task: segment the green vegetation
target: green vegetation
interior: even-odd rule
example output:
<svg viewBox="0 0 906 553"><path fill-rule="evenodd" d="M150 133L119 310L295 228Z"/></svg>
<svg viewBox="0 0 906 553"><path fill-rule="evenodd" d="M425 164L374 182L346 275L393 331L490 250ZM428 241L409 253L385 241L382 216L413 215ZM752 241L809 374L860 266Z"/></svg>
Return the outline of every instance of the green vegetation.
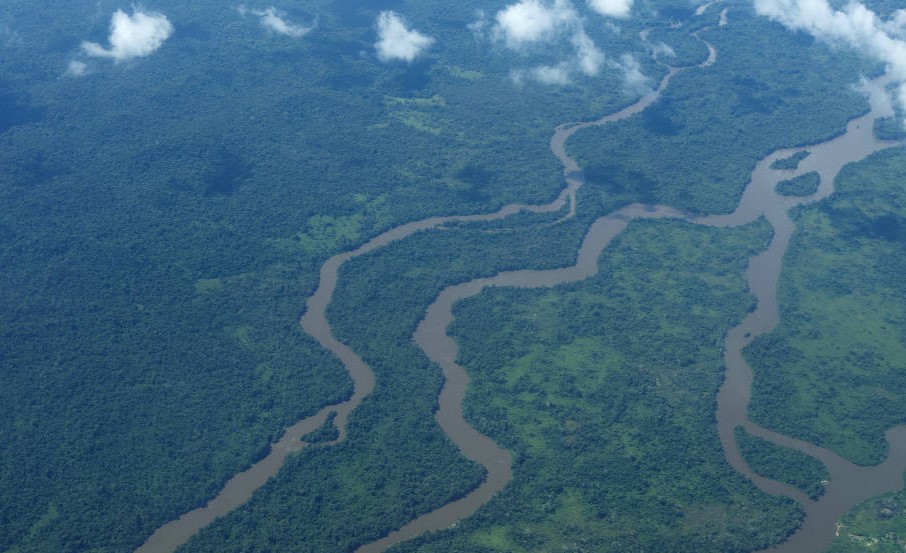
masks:
<svg viewBox="0 0 906 553"><path fill-rule="evenodd" d="M906 548L906 492L900 491L868 500L849 513L840 521L838 535L827 553L861 553L865 552L886 553L900 553Z"/></svg>
<svg viewBox="0 0 906 553"><path fill-rule="evenodd" d="M796 153L786 158L781 158L774 161L770 166L772 169L779 170L794 170L798 168L800 162L809 156L811 152L804 150Z"/></svg>
<svg viewBox="0 0 906 553"><path fill-rule="evenodd" d="M748 259L770 236L766 223L729 231L694 227L682 222L636 222L610 246L599 262L600 274L586 281L546 290L491 289L458 305L453 331L461 345L460 360L473 378L465 409L472 424L515 453L514 481L480 512L450 531L403 543L394 552L539 551L579 550L746 551L775 542L796 528L797 514L794 505L759 493L725 463L714 425L714 399L721 372L720 343L725 332L745 314L752 300L744 291L742 271Z"/></svg>
<svg viewBox="0 0 906 553"><path fill-rule="evenodd" d="M423 94L394 83L409 70L359 60L373 20L346 32L325 15L319 28L327 36L313 42L264 41L256 20L238 26L235 11L211 4L179 5L156 5L180 26L168 47L210 55L205 65L160 52L129 67L99 62L91 78L17 84L16 106L27 102L46 107L48 121L36 126L19 119L0 138L2 214L0 348L3 370L0 464L1 550L54 551L89 548L121 552L133 548L157 526L206 501L228 477L256 459L288 424L348 395L350 383L338 363L303 335L295 321L326 257L396 223L434 213L487 211L506 200L542 200L560 188L559 168L547 151L546 138L563 113L543 118L518 119L536 99L529 92L512 102L512 90L490 95L475 107L468 84L446 75L448 105L390 105L374 100L388 94ZM59 20L77 24L67 31L47 30L31 5L5 3L21 33L34 37L50 31L77 38L70 48L40 57L56 79L84 32L78 4L60 8ZM443 110L450 132L435 141L415 136L391 116L400 108ZM6 73L33 51L4 50ZM57 505L59 516L32 531L50 503ZM448 445L442 463L457 471L456 454ZM349 40L359 34L338 61L336 40ZM412 451L420 441L416 432L397 448ZM459 489L470 487L476 478L457 474ZM505 169L490 165L499 157L516 162ZM106 31L106 16L96 22L100 40ZM491 85L510 90L508 81L498 78ZM426 381L426 397L437 385Z"/></svg>
<svg viewBox="0 0 906 553"><path fill-rule="evenodd" d="M795 196L802 197L811 195L817 192L820 184L820 175L816 172L809 172L794 178L783 180L777 183L776 187L776 191L780 194L787 196Z"/></svg>
<svg viewBox="0 0 906 553"><path fill-rule="evenodd" d="M756 340L745 352L755 372L751 412L754 420L768 428L825 446L860 464L875 464L886 456L885 430L906 421L906 406L900 399L906 390L901 374L906 352L902 331L906 318L906 226L906 193L901 184L906 161L906 151L898 149L879 153L868 160L845 168L838 177L832 199L798 210L795 215L797 227L781 275L779 296L781 319L777 330Z"/></svg>
<svg viewBox="0 0 906 553"><path fill-rule="evenodd" d="M874 128L874 132L877 138L881 140L896 140L901 141L906 140L906 111L899 102L894 102L894 116L879 119L875 121ZM896 93L896 86L889 86L888 91L895 95Z"/></svg>
<svg viewBox="0 0 906 553"><path fill-rule="evenodd" d="M875 121L875 135L881 140L906 140L906 127L903 123L903 115L902 110L898 110L896 117L884 117Z"/></svg>
<svg viewBox="0 0 906 553"><path fill-rule="evenodd" d="M906 127L904 127L903 116L897 117L889 117L876 120L874 130L876 136L881 140L902 140L906 139Z"/></svg>
<svg viewBox="0 0 906 553"><path fill-rule="evenodd" d="M468 29L487 2L307 0L286 8L292 22L319 22L312 34L297 40L265 32L257 18L216 2L156 1L177 31L154 55L122 63L83 57L81 40L105 41L114 4L79 0L40 10L27 0L5 0L0 7L0 431L0 549L5 553L119 553L133 550L159 525L207 502L228 478L261 457L287 425L351 394L351 384L340 363L300 331L297 321L325 260L401 223L436 215L490 212L509 202L540 203L554 199L563 185L561 168L547 146L552 130L560 122L597 118L632 102L639 94L613 66L563 87L513 81L511 72L574 55L570 42L538 52L512 52ZM729 231L694 229L679 223L637 223L600 262L604 273L593 281L549 291L494 290L461 307L457 330L477 382L467 409L478 426L517 452L517 479L498 499L454 533L424 539L410 547L529 550L581 540L598 548L741 551L776 542L798 524L795 506L760 494L724 463L713 430L713 396L720 374L721 335L751 306L740 277L746 258L765 245L765 224ZM410 341L423 310L444 286L509 269L568 266L591 220L633 201L655 201L703 211L729 211L755 161L771 148L815 141L838 132L865 103L847 86L863 69L855 58L814 43L751 14L745 2L728 2L734 9L733 32L702 32L720 51L718 64L677 76L664 99L638 118L576 135L571 142L589 178L573 220L551 225L565 214L517 214L503 221L456 225L414 236L346 265L329 315L336 334L375 367L378 388L350 418L347 442L297 454L244 508L215 522L182 551L347 551L469 491L483 478L480 468L462 458L432 420L441 374ZM638 31L657 25L650 38L672 46L678 63L698 63L707 50L667 23L686 20L688 32L716 23L714 12L692 22L689 3L654 0L618 33L590 17L585 31L612 60L629 55L652 86L667 70L649 57ZM380 62L373 53L375 16L387 7L401 11L415 28L439 39L425 57L411 64ZM305 439L322 444L337 435L328 422ZM89 72L80 78L64 75L72 59L86 60ZM899 223L894 219L869 224L879 232L896 235ZM501 365L518 379L497 378Z"/></svg>
<svg viewBox="0 0 906 553"><path fill-rule="evenodd" d="M209 499L228 477L257 459L287 425L349 395L351 385L340 364L301 333L296 320L326 258L396 224L434 214L488 212L508 201L535 202L552 199L562 185L561 172L546 143L554 125L577 115L577 105L608 112L623 99L536 86L518 91L507 77L510 61L502 53L486 61L487 44L477 44L467 29L475 6L456 4L457 31L447 40L446 58L413 65L385 65L359 53L371 50L377 8L309 5L288 15L298 22L320 16L317 37L295 41L264 33L255 17L242 19L233 8L210 2L157 2L178 29L154 56L121 64L89 59L93 73L80 79L60 77L83 39L105 41L109 12L88 20L84 1L57 7L52 22L28 2L13 0L0 7L1 18L33 47L5 46L0 61L0 166L0 308L0 361L5 385L0 393L0 551L128 551L158 526ZM457 494L473 485L479 475L458 458L429 418L439 377L412 376L423 389L423 407L407 415L421 433L384 421L397 453L420 450L423 441L445 444L431 466L447 466ZM365 440L355 453L380 472L400 459L379 457ZM423 506L411 506L396 519L348 536L353 539L385 531ZM398 493L429 506L449 498L401 487ZM402 123L400 113L444 131L436 135L417 133ZM407 13L425 32L450 32L428 26L437 8L430 19ZM51 503L60 515L36 528ZM478 94L472 78L479 69L485 76ZM358 22L347 20L351 10L365 14ZM622 78L612 73L601 86ZM401 471L394 482L411 478Z"/></svg>
<svg viewBox="0 0 906 553"><path fill-rule="evenodd" d="M718 63L704 69L693 69L676 77L659 102L638 116L603 128L582 130L568 146L584 169L590 185L586 193L621 197L625 195L651 202L701 212L730 212L735 208L756 161L775 149L815 143L842 132L848 119L867 109L865 101L855 89L840 83L858 83L860 60L841 51L828 56L825 46L793 33L752 13L747 5L733 6L733 32L721 27L700 33L719 50ZM805 116L820 104L822 112L817 118Z"/></svg>
<svg viewBox="0 0 906 553"><path fill-rule="evenodd" d="M292 460L274 484L262 489L254 502L202 532L184 551L217 553L234 547L236 531L242 534L246 543L277 550L301 547L316 551L347 550L403 525L417 515L466 494L484 478L480 468L464 461L433 421L441 379L440 369L429 362L410 338L426 307L445 286L516 267L553 268L570 264L588 222L586 218L551 227L531 226L515 240L511 232L489 233L475 227L425 232L349 262L341 272L341 281L328 312L336 337L354 349L373 367L377 376L377 389L350 418L349 442ZM300 501L286 501L298 494Z"/></svg>
<svg viewBox="0 0 906 553"><path fill-rule="evenodd" d="M826 467L818 460L798 451L786 448L747 433L743 428L739 427L736 430L736 438L741 455L755 472L768 478L790 484L802 490L814 500L820 497L824 492L825 488L824 483L829 477Z"/></svg>
<svg viewBox="0 0 906 553"><path fill-rule="evenodd" d="M336 412L331 412L323 424L316 430L302 437L301 441L311 444L318 444L330 442L339 439L339 431L334 423L336 416Z"/></svg>

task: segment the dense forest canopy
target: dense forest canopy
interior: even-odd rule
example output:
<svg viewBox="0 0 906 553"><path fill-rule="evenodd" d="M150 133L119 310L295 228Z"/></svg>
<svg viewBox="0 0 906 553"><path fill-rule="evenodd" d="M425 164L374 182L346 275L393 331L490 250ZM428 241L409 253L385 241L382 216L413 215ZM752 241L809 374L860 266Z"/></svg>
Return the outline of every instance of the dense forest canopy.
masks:
<svg viewBox="0 0 906 553"><path fill-rule="evenodd" d="M249 503L198 533L181 551L352 551L465 494L484 480L484 468L462 456L433 418L443 375L411 338L428 305L449 286L515 269L546 270L569 266L594 220L634 202L668 205L695 215L732 213L759 158L779 149L814 144L842 134L849 120L868 111L863 82L888 70L894 114L876 125L879 137L902 138L906 98L906 13L898 1L803 3L793 0L496 0L492 1L336 0L235 4L162 0L135 6L115 0L55 2L3 0L0 10L0 437L0 553L133 551L163 524L210 500L229 478L265 456L287 426L352 396L354 386L341 361L298 326L325 262L393 228L430 217L490 213L510 203L540 205L554 200L564 187L563 168L548 143L558 125L615 114L666 83L657 101L633 117L577 131L566 145L586 180L574 199L547 214L526 211L495 221L453 223L414 234L343 264L327 315L334 335L360 355L375 372L376 388L350 416L344 442L331 417ZM782 541L803 519L799 504L763 492L726 463L714 425L715 395L722 379L722 337L753 308L744 267L771 240L771 227L763 220L733 229L704 228L681 221L633 221L598 260L599 274L581 283L538 290L490 289L457 306L451 331L472 381L464 406L467 421L513 453L513 481L458 528L402 543L397 551L752 551ZM862 465L885 457L883 431L904 422L902 373L906 360L899 262L906 232L901 206L902 148L847 169L838 195L794 213L799 230L780 278L781 324L745 351L756 372L752 415L760 424L818 444ZM823 467L741 433L751 466L820 497ZM856 511L846 524L893 532L906 526L897 496L881 524ZM816 188L814 173L783 186L790 198L810 196ZM808 157L800 156L778 163L792 171Z"/></svg>

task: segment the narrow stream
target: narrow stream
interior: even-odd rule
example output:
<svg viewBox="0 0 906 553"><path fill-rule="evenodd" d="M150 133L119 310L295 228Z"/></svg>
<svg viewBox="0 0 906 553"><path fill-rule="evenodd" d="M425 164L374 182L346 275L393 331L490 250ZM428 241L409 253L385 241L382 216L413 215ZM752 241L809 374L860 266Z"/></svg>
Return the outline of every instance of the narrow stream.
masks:
<svg viewBox="0 0 906 553"><path fill-rule="evenodd" d="M415 536L453 526L486 503L512 479L511 454L467 424L461 409L469 379L464 369L456 363L458 350L454 340L446 334L455 303L493 285L529 288L550 287L589 278L598 272L598 258L611 241L635 218L677 218L696 224L723 227L745 225L764 215L775 230L769 249L751 259L747 275L750 288L758 301L758 308L727 335L725 343L726 379L718 394L718 431L728 462L766 492L792 497L803 504L807 517L800 530L785 543L769 551L806 553L822 551L833 537L837 519L863 499L902 487L902 473L906 466L906 426L889 431L890 457L878 467L857 467L829 451L755 426L746 417L753 376L740 351L755 338L773 329L778 321L776 287L783 256L795 227L787 214L793 206L820 200L830 194L836 175L844 165L891 145L873 139L872 120L891 114L881 81L872 82L871 112L849 123L844 135L814 146L776 151L759 162L736 211L730 215L698 217L663 206L632 204L594 221L584 239L574 266L544 271L526 270L510 271L445 288L428 309L412 338L443 371L445 379L435 419L464 456L486 467L487 479L469 494L417 519L377 541L361 546L356 553L377 553ZM352 251L332 256L321 268L319 286L310 299L300 323L304 331L342 360L354 383L353 395L343 402L329 406L290 427L265 458L229 480L220 493L205 506L185 514L158 529L135 553L171 553L210 523L245 503L283 464L288 455L309 446L300 439L323 424L332 412L340 437L318 447L326 447L346 440L346 419L375 388L374 372L356 353L333 337L326 315L343 263L419 232L452 223L498 220L519 212L550 213L569 205L569 218L576 213L576 191L585 183L579 165L565 151L566 140L582 128L604 125L633 116L654 103L676 74L693 68L669 68L656 89L620 111L592 122L562 124L556 128L549 147L563 165L566 186L556 200L544 205L509 204L495 213L428 218L390 229ZM782 446L791 447L822 460L828 467L831 479L821 500L812 502L801 491L755 474L740 456L733 434L737 426ZM818 193L805 198L787 198L774 192L777 181L815 170L822 176ZM770 170L771 162L801 150L812 152L795 172ZM712 65L717 58L717 50L705 41L710 56L697 68Z"/></svg>

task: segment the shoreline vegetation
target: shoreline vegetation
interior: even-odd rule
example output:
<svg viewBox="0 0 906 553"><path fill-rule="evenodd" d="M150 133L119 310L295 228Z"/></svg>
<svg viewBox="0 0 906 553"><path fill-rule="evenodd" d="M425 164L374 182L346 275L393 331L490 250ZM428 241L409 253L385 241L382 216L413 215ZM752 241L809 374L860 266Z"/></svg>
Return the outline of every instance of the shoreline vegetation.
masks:
<svg viewBox="0 0 906 553"><path fill-rule="evenodd" d="M392 533L386 537L361 547L358 551L382 551L386 548L400 541L412 539L428 531L440 529L458 523L462 517L469 514L475 508L476 500L479 505L489 500L492 496L509 478L509 461L502 458L509 457L494 444L479 434L468 438L468 442L460 442L463 438L456 438L455 433L462 431L452 430L453 426L459 425L474 433L464 422L451 422L447 419L450 415L444 414L446 407L444 397L450 379L460 379L467 382L467 378L462 368L452 362L456 355L455 345L441 345L439 337L429 337L421 331L423 327L430 328L432 333L439 331L443 337L445 325L432 320L435 316L431 314L436 304L430 307L427 316L421 323L415 334L416 340L432 359L443 367L448 382L441 396L441 409L435 415L441 425L453 438L454 442L470 444L469 450L463 449L463 454L470 459L481 459L486 468L491 469L490 463L499 463L506 462L506 468L502 476L498 472L496 476L492 469L482 486L472 491L469 495L457 498L453 502L445 504L443 508L422 516L410 523L400 530ZM509 276L513 276L512 282L518 286L526 286L533 287L537 284L526 284L533 281L527 271L524 278L519 271L511 273L500 273L492 279L482 279L474 282L480 282L477 287L469 283L453 287L442 293L438 302L446 306L442 309L449 311L452 307L452 303L463 294L467 297L478 292L485 286L489 285L496 286L498 281L505 283L510 281ZM426 225L435 226L443 223L443 220L427 220L423 223L416 223L401 227L400 237L408 236L415 229ZM539 280L540 286L549 286L558 282L568 273L563 270L559 269L549 272L556 275L550 282L542 276L545 273L537 273ZM568 175L578 170L573 161L563 153L559 153ZM371 250L373 246L368 245L348 256L339 256L340 263L344 263L352 257L356 257ZM656 215L660 210L650 207L631 217L644 217ZM733 226L741 224L733 219L723 222L716 222L721 218L717 217L714 224L721 226ZM338 355L343 356L342 350L322 338L318 338L327 346L336 351ZM372 243L378 246L396 239L389 236L386 240L377 240ZM444 299L444 293L461 288L464 292L453 292L451 299ZM834 179L837 169L827 169L821 168L828 172L828 179ZM585 274L586 269L581 268L584 263L581 258L576 268L581 274ZM849 132L859 128L858 124L852 122L849 126ZM629 219L628 212L623 215L614 214L613 218L620 218ZM452 314L447 315L440 315L440 320L447 320L452 319ZM543 208L544 211L559 209L555 203L548 208ZM681 217L681 213L666 214L666 217ZM567 187L561 198L566 198L571 188ZM558 141L555 137L551 145L562 144L563 140ZM461 399L454 399L455 408L459 409L458 405ZM714 60L710 58L703 66L709 66ZM622 230L622 226L618 226L613 232L618 233ZM586 244L592 236L591 231L586 237ZM735 451L735 445L729 446L725 444L724 447L732 447L734 450L733 454L738 455ZM605 218L597 220L595 225L604 222ZM740 206L739 211L743 213L742 217L746 217L745 212ZM327 289L333 291L333 284L329 284ZM838 473L835 477L835 484L837 478L845 475ZM653 215L645 215L645 211L650 211ZM361 364L361 360L356 360L355 364ZM488 445L478 445L485 441ZM605 241L600 248L607 246ZM600 253L592 254L596 258ZM775 271L779 271L779 262ZM846 137L842 135L838 135L841 139ZM771 209L768 207L761 207L761 209ZM768 268L767 271L773 271L773 268ZM667 83L666 78L661 85ZM332 280L336 276L328 276ZM763 301L768 298L759 297ZM871 139L870 131L867 138ZM325 300L318 300L319 304ZM462 376L455 376L458 372ZM765 486L759 483L760 488ZM770 493L779 493L774 490ZM770 187L775 186L771 182ZM726 452L729 458L730 452ZM772 490L768 486L766 490ZM799 495L793 495L798 499ZM443 341L448 339L444 336ZM853 154L857 156L864 154ZM333 293L329 292L328 297ZM568 183L573 186L568 179ZM324 282L322 277L322 287ZM350 365L350 370L354 370ZM807 522L812 522L810 518ZM792 535L792 530L788 531ZM483 453L482 449L487 450ZM741 468L735 465L736 468Z"/></svg>
<svg viewBox="0 0 906 553"><path fill-rule="evenodd" d="M177 24L165 49L136 63L88 64L84 76L60 75L83 39L104 42L107 18L86 22L79 2L60 7L50 20L24 0L10 0L0 11L0 105L20 114L0 122L0 256L0 356L5 382L0 395L0 552L132 551L156 528L211 499L230 477L260 461L293 421L308 420L299 435L316 444L297 454L244 505L197 534L179 553L243 550L352 550L468 494L483 482L483 469L463 456L433 420L444 378L411 338L427 305L452 284L523 268L546 272L570 265L593 223L634 203L671 205L687 213L729 213L739 201L755 160L778 148L807 146L836 135L866 106L852 87L865 63L756 16L746 2L726 1L696 15L665 0L651 0L658 9L621 22L621 34L587 24L586 33L615 60L626 51L650 87L669 72L646 56L653 44L635 37L644 27L662 26L646 38L672 47L677 65L698 64L719 51L716 64L674 75L660 100L634 117L577 133L568 144L587 182L552 213L520 212L503 219L429 228L344 264L327 315L331 330L375 370L374 391L347 418L335 409L360 391L338 360L296 325L299 306L317 290L321 265L409 221L467 213L491 213L512 202L543 203L556 199L564 177L547 141L558 121L591 119L631 104L640 91L624 89L625 75L612 68L562 87L512 82L514 57L468 31L480 2L399 6L413 26L445 41L413 64L383 64L371 54L377 8L343 0L327 7L304 4L282 15L295 21L319 21L313 35L296 40L265 33L255 18L204 1L188 5L162 0L158 8ZM451 333L460 340L461 362L473 379L463 406L467 420L513 453L514 480L456 529L404 541L394 551L533 551L541 547L679 549L698 542L702 551L747 551L783 540L804 520L795 502L766 495L723 461L711 410L721 368L720 337L754 306L742 280L745 260L771 240L765 221L731 229L710 229L678 220L635 220L598 258L598 277L538 292L495 287L457 305ZM787 395L767 398L756 375L752 418L868 465L884 457L883 432L902 418L890 407L873 427L834 412L830 423L806 416L789 428L762 420L767 399L790 411ZM796 211L797 222L818 212L877 255L899 232L898 214L823 204ZM875 388L833 389L850 409L878 403ZM793 330L776 355L810 356ZM898 354L864 349L866 368ZM802 391L804 361L788 377ZM800 469L796 461L775 476L786 481ZM681 29L664 28L666 19L685 22ZM859 165L869 172L886 154ZM710 51L683 31L715 45Z"/></svg>

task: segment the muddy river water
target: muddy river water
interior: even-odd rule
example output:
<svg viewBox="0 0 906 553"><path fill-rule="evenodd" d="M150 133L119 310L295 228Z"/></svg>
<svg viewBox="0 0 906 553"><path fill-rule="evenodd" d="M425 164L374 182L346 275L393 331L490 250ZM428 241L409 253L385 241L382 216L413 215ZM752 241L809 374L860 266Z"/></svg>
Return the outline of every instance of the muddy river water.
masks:
<svg viewBox="0 0 906 553"><path fill-rule="evenodd" d="M699 217L663 206L632 204L596 220L586 233L574 266L551 270L517 270L445 288L427 310L412 338L443 371L445 381L434 418L464 456L482 465L488 473L483 483L469 494L415 520L375 542L361 546L356 553L376 553L420 534L453 526L485 504L512 479L511 454L470 426L463 417L462 405L469 380L465 370L456 363L458 348L447 332L455 303L495 285L537 289L583 280L598 273L598 259L609 243L635 219L668 218L717 227L740 226L765 216L775 230L769 248L751 259L746 276L758 306L725 339L726 377L717 397L717 430L728 462L766 493L789 496L802 504L807 516L801 528L789 540L769 551L807 553L823 551L834 537L835 524L842 514L867 498L902 487L902 474L906 466L906 426L888 431L889 459L875 467L858 467L827 450L751 424L746 415L753 375L743 358L741 350L756 337L772 330L778 322L777 283L784 255L795 227L788 215L790 208L823 199L832 192L833 180L844 164L860 160L892 144L877 141L872 134L873 119L892 114L881 79L870 84L871 112L850 122L844 134L821 144L773 152L758 163L736 211L727 215ZM569 205L568 218L576 213L576 191L585 183L579 165L566 153L566 141L582 128L603 125L633 116L652 104L676 74L695 68L670 68L656 89L620 111L596 121L560 125L549 142L553 153L562 163L566 185L559 197L547 205L508 205L495 213L431 218L394 227L357 248L330 258L321 268L319 287L308 301L301 328L342 361L354 382L353 396L291 426L266 457L228 481L222 491L205 506L188 513L158 529L135 553L170 553L211 522L245 503L282 465L289 454L310 447L300 439L323 424L332 412L340 437L319 447L327 447L346 439L346 419L374 389L375 373L354 351L333 337L326 315L343 263L419 232L452 223L501 219L518 212L553 213ZM800 490L755 474L740 456L733 433L738 425L757 436L818 458L827 466L830 476L825 495L813 502ZM816 194L801 199L776 194L776 182L816 170L822 178ZM772 161L806 150L810 153L793 172L770 169ZM708 43L709 58L698 67L714 64L718 52Z"/></svg>
<svg viewBox="0 0 906 553"><path fill-rule="evenodd" d="M832 140L812 146L776 151L760 161L753 172L751 180L737 209L733 214L693 219L697 223L723 227L744 224L763 215L774 228L774 235L768 248L750 260L747 275L750 290L757 300L757 308L725 337L726 377L717 397L718 431L728 462L766 492L792 497L804 506L806 518L801 528L789 540L769 551L789 553L823 552L834 538L837 522L843 514L865 499L901 488L903 471L906 467L906 426L888 430L889 454L884 463L874 467L858 467L828 450L761 428L748 420L746 414L751 395L752 371L743 358L742 350L755 338L772 330L778 323L777 285L783 258L795 228L788 212L793 207L821 200L832 193L834 179L845 164L860 160L873 153L896 144L878 141L872 132L875 118L893 115L889 100L884 91L885 78L881 78L868 85L871 109L869 113L850 122L844 134ZM782 446L798 450L823 461L830 475L824 494L816 501L811 501L799 490L757 475L746 464L735 445L734 430L740 425L750 433ZM784 197L775 191L778 181L813 171L820 175L820 185L816 194L803 198ZM775 160L788 157L800 151L810 152L795 171L774 170L770 166Z"/></svg>

